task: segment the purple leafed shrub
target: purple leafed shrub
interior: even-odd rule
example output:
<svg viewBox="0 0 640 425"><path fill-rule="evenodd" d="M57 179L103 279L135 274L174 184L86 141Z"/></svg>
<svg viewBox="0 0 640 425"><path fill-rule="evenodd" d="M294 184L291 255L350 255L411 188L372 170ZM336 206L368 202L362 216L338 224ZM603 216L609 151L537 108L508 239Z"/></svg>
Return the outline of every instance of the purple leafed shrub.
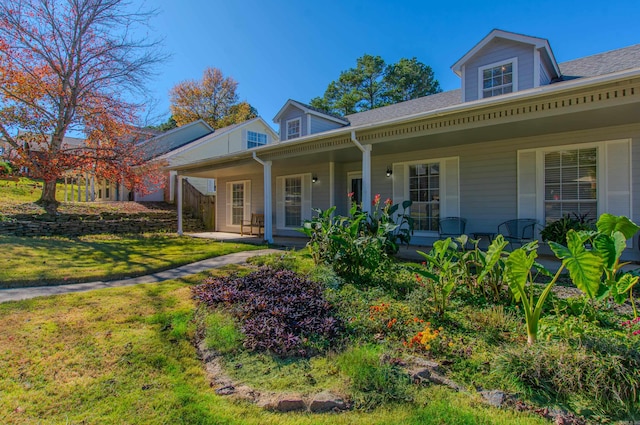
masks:
<svg viewBox="0 0 640 425"><path fill-rule="evenodd" d="M308 280L288 270L274 270L267 267L242 277L233 276L206 279L204 284L192 288L194 298L208 306L225 305L242 324L241 330L245 335L244 344L246 348L257 351L266 351L282 356L305 356L321 347L331 343L339 334L340 324L333 314L331 305L324 299L322 285Z"/></svg>

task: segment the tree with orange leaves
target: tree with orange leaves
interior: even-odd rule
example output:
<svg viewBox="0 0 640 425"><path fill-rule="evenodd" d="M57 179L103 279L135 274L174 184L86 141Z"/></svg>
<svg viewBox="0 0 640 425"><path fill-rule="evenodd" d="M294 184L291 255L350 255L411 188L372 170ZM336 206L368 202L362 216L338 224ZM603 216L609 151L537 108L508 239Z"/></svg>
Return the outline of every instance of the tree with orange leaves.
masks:
<svg viewBox="0 0 640 425"><path fill-rule="evenodd" d="M178 126L184 125L202 119L214 128L219 128L243 122L256 117L257 113L256 109L246 102L239 102L236 91L238 83L231 77L225 77L220 69L214 68L208 68L204 71L202 80L189 80L178 83L170 91L171 113Z"/></svg>
<svg viewBox="0 0 640 425"><path fill-rule="evenodd" d="M147 156L139 147L141 139L149 137L132 126L142 106L130 100L142 95L153 67L165 58L158 51L158 43L134 36L134 29L153 15L153 11L140 11L127 0L12 0L0 2L0 135L18 152L17 164L28 167L32 174L44 180L43 194L38 202L48 209L55 209L58 203L55 198L55 183L65 171L93 172L99 178L125 183L132 189L143 180L142 173L150 173L145 167ZM85 134L85 146L64 146L64 137L71 132Z"/></svg>

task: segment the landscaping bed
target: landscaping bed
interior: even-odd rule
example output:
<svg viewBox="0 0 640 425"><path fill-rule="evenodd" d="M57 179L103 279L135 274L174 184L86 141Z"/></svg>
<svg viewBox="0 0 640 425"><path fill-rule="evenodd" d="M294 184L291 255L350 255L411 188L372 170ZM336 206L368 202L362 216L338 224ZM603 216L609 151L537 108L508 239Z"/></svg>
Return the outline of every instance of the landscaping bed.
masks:
<svg viewBox="0 0 640 425"><path fill-rule="evenodd" d="M639 279L632 273L619 272L620 246L639 229L626 218L605 215L599 220L597 232L568 232L567 246L551 245L563 264L554 275L535 262L536 243L505 252L506 242L499 235L485 252L463 235L458 242L449 239L436 242L421 264L395 263L388 254L389 226L357 225L359 212L354 209L350 218L332 218L320 212L316 222L310 221L310 250L257 259L254 264L264 267L252 273L208 280L192 290L198 305L199 343L205 362L215 359L215 369L224 379L211 378L214 390L279 411L311 410L311 402L320 394L330 394L339 408L367 411L384 406L406 405L409 410L428 402L433 385L444 385L475 401L504 409L530 412L563 424L633 420L640 415L640 319L635 318L633 287ZM563 291L561 298L552 289L566 267L577 292ZM547 283L535 283L539 274L547 276ZM629 304L625 311L614 306ZM599 250L584 248L587 243ZM271 402L262 401L263 393Z"/></svg>

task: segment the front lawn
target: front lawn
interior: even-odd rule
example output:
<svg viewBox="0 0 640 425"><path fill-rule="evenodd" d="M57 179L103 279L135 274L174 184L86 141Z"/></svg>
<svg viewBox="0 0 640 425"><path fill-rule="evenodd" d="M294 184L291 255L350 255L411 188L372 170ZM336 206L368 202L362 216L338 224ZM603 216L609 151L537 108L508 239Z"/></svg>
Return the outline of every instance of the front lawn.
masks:
<svg viewBox="0 0 640 425"><path fill-rule="evenodd" d="M187 237L180 237L170 234L148 234L139 236L125 235L89 235L76 238L56 237L22 237L0 236L0 246L3 253L0 257L0 288L36 285L45 285L122 278L148 274L209 258L241 251L260 249L260 246L235 243L226 243Z"/></svg>
<svg viewBox="0 0 640 425"><path fill-rule="evenodd" d="M523 414L490 408L478 403L476 398L439 387L425 387L420 389L418 402L386 405L367 411L354 411L337 414L278 414L268 412L248 403L235 402L214 393L205 378L205 372L192 344L195 333L194 310L190 286L202 282L206 275L202 274L184 280L95 291L0 304L0 423L23 424L42 423L141 424L329 424L409 424L543 424L543 420ZM242 269L235 266L211 273L218 276Z"/></svg>

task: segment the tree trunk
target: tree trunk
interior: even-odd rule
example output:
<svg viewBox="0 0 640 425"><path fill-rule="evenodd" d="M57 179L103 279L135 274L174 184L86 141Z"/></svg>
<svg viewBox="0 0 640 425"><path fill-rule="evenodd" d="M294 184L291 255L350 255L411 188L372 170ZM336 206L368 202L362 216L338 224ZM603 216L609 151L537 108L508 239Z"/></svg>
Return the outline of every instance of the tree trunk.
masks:
<svg viewBox="0 0 640 425"><path fill-rule="evenodd" d="M57 181L55 179L53 180L44 182L42 194L40 198L36 203L40 205L49 213L55 213L57 209L59 203L56 199L56 185Z"/></svg>

